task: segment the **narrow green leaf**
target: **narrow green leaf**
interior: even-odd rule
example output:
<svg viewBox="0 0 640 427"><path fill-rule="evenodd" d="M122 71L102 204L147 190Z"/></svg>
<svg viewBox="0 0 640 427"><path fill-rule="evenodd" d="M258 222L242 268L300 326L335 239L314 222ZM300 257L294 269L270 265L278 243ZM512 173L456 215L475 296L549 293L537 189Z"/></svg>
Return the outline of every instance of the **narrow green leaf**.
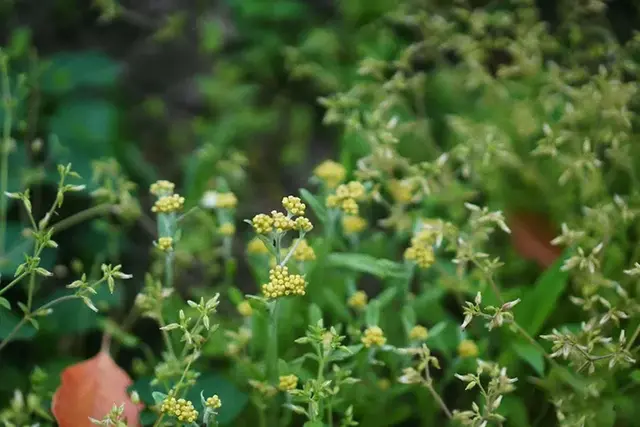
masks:
<svg viewBox="0 0 640 427"><path fill-rule="evenodd" d="M298 191L305 202L311 209L322 224L326 223L328 216L327 211L323 203L306 189L303 188Z"/></svg>
<svg viewBox="0 0 640 427"><path fill-rule="evenodd" d="M0 306L1 306L7 309L7 310L11 310L11 306L9 301L6 299L2 297L0 297Z"/></svg>
<svg viewBox="0 0 640 427"><path fill-rule="evenodd" d="M513 348L516 353L520 358L528 363L540 376L544 376L545 365L544 356L537 347L529 343L525 342L513 342Z"/></svg>
<svg viewBox="0 0 640 427"><path fill-rule="evenodd" d="M376 258L365 254L355 253L334 253L328 256L328 264L333 267L337 267L346 268L355 271L371 274L380 278L395 277L407 277L407 270L403 264L398 263L385 259Z"/></svg>

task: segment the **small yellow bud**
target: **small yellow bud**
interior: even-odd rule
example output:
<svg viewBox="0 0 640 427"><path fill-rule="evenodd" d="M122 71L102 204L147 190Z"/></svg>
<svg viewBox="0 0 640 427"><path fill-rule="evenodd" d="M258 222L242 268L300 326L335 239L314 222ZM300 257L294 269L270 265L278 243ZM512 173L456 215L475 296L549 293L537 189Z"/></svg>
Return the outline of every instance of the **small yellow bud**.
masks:
<svg viewBox="0 0 640 427"><path fill-rule="evenodd" d="M214 395L208 398L207 398L205 402L205 406L206 406L213 409L219 409L222 405L222 403L218 395Z"/></svg>
<svg viewBox="0 0 640 427"><path fill-rule="evenodd" d="M291 374L291 375L280 376L279 379L279 384L278 388L282 391L289 391L293 390L297 388L298 378L296 375Z"/></svg>
<svg viewBox="0 0 640 427"><path fill-rule="evenodd" d="M469 340L464 340L459 343L458 349L458 353L460 357L465 358L473 358L477 357L479 352L477 345L473 341Z"/></svg>
<svg viewBox="0 0 640 427"><path fill-rule="evenodd" d="M265 254L269 253L269 250L261 239L257 237L252 238L247 245L247 252L250 254L258 255L259 254Z"/></svg>
<svg viewBox="0 0 640 427"><path fill-rule="evenodd" d="M409 336L410 340L417 341L424 341L427 339L428 335L428 331L426 327L419 325L415 325L411 330L409 334Z"/></svg>
<svg viewBox="0 0 640 427"><path fill-rule="evenodd" d="M232 236L234 235L236 230L234 224L230 223L223 223L219 228L219 233L224 236Z"/></svg>
<svg viewBox="0 0 640 427"><path fill-rule="evenodd" d="M160 237L158 240L156 245L161 251L166 252L173 250L173 239L170 237Z"/></svg>
<svg viewBox="0 0 640 427"><path fill-rule="evenodd" d="M305 212L306 206L298 197L292 196L287 196L282 199L282 204L285 209L290 213L295 216L303 216Z"/></svg>
<svg viewBox="0 0 640 427"><path fill-rule="evenodd" d="M326 160L319 165L314 169L313 174L318 178L323 181L328 188L334 188L338 186L340 182L344 180L346 176L346 169L340 164L334 161L330 160Z"/></svg>
<svg viewBox="0 0 640 427"><path fill-rule="evenodd" d="M345 234L356 234L361 232L365 230L367 226L367 221L363 218L357 215L344 215L342 218L342 227Z"/></svg>
<svg viewBox="0 0 640 427"><path fill-rule="evenodd" d="M175 188L175 184L169 181L165 180L160 180L153 183L150 187L150 193L156 196L160 197L172 194Z"/></svg>
<svg viewBox="0 0 640 427"><path fill-rule="evenodd" d="M377 326L371 326L366 329L363 336L361 340L365 347L369 348L372 347L377 347L382 346L386 343L386 339L383 332L381 328Z"/></svg>
<svg viewBox="0 0 640 427"><path fill-rule="evenodd" d="M298 261L302 262L307 261L312 261L316 259L315 253L313 249L307 242L304 238L298 242L293 254L293 258ZM294 246L296 243L294 241Z"/></svg>
<svg viewBox="0 0 640 427"><path fill-rule="evenodd" d="M361 310L365 308L368 302L368 298L367 294L363 291L357 291L351 295L348 301L348 305L353 308L357 310Z"/></svg>
<svg viewBox="0 0 640 427"><path fill-rule="evenodd" d="M250 317L252 314L253 310L249 302L247 301L242 301L236 307L238 312L244 317Z"/></svg>

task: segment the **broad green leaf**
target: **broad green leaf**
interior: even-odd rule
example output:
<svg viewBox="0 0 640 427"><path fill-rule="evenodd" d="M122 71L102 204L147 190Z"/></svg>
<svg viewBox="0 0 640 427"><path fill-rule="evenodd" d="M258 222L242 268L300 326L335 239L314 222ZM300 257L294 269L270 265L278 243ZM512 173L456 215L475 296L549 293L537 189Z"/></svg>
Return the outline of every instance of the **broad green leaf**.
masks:
<svg viewBox="0 0 640 427"><path fill-rule="evenodd" d="M380 303L376 300L372 300L366 307L365 317L367 326L376 326L379 324L380 310Z"/></svg>
<svg viewBox="0 0 640 427"><path fill-rule="evenodd" d="M11 309L11 305L9 301L5 298L4 297L0 297L0 307L2 307L10 311Z"/></svg>
<svg viewBox="0 0 640 427"><path fill-rule="evenodd" d="M7 225L5 238L7 251L4 256L0 258L0 274L8 279L13 277L15 272L19 265L25 262L25 254L32 255L33 249L33 240L24 237L23 232L25 228L22 224L15 222L9 222ZM57 253L55 249L51 248L45 248L40 255L40 266L50 271L54 267Z"/></svg>
<svg viewBox="0 0 640 427"><path fill-rule="evenodd" d="M92 98L86 99L70 99L61 104L55 111L50 119L48 128L50 133L55 135L69 153L80 150L94 158L112 154L109 144L117 138L117 125L118 112L115 105L105 100ZM91 176L82 176L87 180Z"/></svg>
<svg viewBox="0 0 640 427"><path fill-rule="evenodd" d="M508 419L509 426L518 427L529 427L530 425L527 408L523 400L515 397L507 395L504 398L501 405L501 413Z"/></svg>
<svg viewBox="0 0 640 427"><path fill-rule="evenodd" d="M569 253L565 251L565 254L561 257L541 275L532 289L513 310L517 322L526 330L528 334L534 337L538 335L549 315L553 312L556 307L558 300L564 291L567 285L569 276L567 272L560 270Z"/></svg>
<svg viewBox="0 0 640 427"><path fill-rule="evenodd" d="M408 272L406 268L403 264L398 263L385 259L375 258L365 254L355 253L334 253L329 255L328 260L328 264L333 267L337 267L346 268L355 271L371 274L380 278L395 277L407 277Z"/></svg>
<svg viewBox="0 0 640 427"><path fill-rule="evenodd" d="M318 305L312 302L309 306L309 319L310 325L317 325L319 321L321 321L323 317L322 312L322 311Z"/></svg>
<svg viewBox="0 0 640 427"><path fill-rule="evenodd" d="M122 70L122 65L100 52L94 51L81 51L79 52L64 52L58 53L48 58L49 62L41 77L41 88L44 93L58 96L76 91L80 89L102 89L114 86Z"/></svg>
<svg viewBox="0 0 640 427"><path fill-rule="evenodd" d="M0 339L6 339L20 322L22 318L16 314L14 312L2 309L0 312ZM28 340L34 337L37 331L32 325L27 322L22 325L22 326L13 336L12 340Z"/></svg>
<svg viewBox="0 0 640 427"><path fill-rule="evenodd" d="M537 347L527 342L514 342L512 346L514 350L518 356L529 364L540 376L544 376L545 365L544 356Z"/></svg>
<svg viewBox="0 0 640 427"><path fill-rule="evenodd" d="M300 194L305 203L309 206L316 216L321 223L326 224L328 216L327 210L322 202L318 199L306 189L303 188L299 190Z"/></svg>

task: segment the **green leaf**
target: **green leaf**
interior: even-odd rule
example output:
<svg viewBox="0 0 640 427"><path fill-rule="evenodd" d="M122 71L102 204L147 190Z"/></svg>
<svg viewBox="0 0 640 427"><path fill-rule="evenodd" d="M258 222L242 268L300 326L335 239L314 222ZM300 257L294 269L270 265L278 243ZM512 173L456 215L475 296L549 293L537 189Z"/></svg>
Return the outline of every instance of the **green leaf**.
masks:
<svg viewBox="0 0 640 427"><path fill-rule="evenodd" d="M540 376L544 376L545 365L544 360L544 356L537 347L527 342L515 342L512 347L519 357L528 363Z"/></svg>
<svg viewBox="0 0 640 427"><path fill-rule="evenodd" d="M0 339L6 339L14 329L21 321L22 318L10 311L6 310L0 310ZM14 334L12 340L28 340L34 337L37 331L30 323L24 323L20 329Z"/></svg>
<svg viewBox="0 0 640 427"><path fill-rule="evenodd" d="M328 266L346 268L355 271L371 274L380 278L397 277L407 277L408 272L404 265L385 259L376 258L365 254L355 253L331 253L328 258Z"/></svg>
<svg viewBox="0 0 640 427"><path fill-rule="evenodd" d="M80 149L85 153L96 157L111 154L108 144L115 140L117 135L117 121L118 113L115 105L104 100L92 98L86 99L77 99L73 98L66 101L59 106L51 117L48 126L49 132L55 135L63 145L70 152ZM82 176L86 179L91 176Z"/></svg>
<svg viewBox="0 0 640 427"><path fill-rule="evenodd" d="M380 312L380 304L377 300L372 300L367 306L365 316L367 326L377 326L379 322Z"/></svg>
<svg viewBox="0 0 640 427"><path fill-rule="evenodd" d="M240 290L238 288L234 287L229 287L228 291L228 295L230 300L233 304L237 306L239 304L244 301L244 296Z"/></svg>
<svg viewBox="0 0 640 427"><path fill-rule="evenodd" d="M308 421L302 426L305 427L323 427L326 425L321 421L317 420L315 421Z"/></svg>
<svg viewBox="0 0 640 427"><path fill-rule="evenodd" d="M342 349L338 349L333 352L328 359L329 362L334 362L343 360L353 356L359 352L363 348L363 344L358 344L345 347L349 350Z"/></svg>
<svg viewBox="0 0 640 427"><path fill-rule="evenodd" d="M530 335L534 337L540 332L549 315L553 312L560 297L565 290L568 282L568 272L562 271L561 268L569 252L565 252L554 264L541 275L532 289L513 310L516 320L526 331Z"/></svg>
<svg viewBox="0 0 640 427"><path fill-rule="evenodd" d="M328 288L324 288L323 293L324 299L327 304L332 310L335 315L339 316L342 320L347 321L350 319L350 314L348 310L345 305L345 302L340 299L334 292L334 291Z"/></svg>
<svg viewBox="0 0 640 427"><path fill-rule="evenodd" d="M163 402L166 399L167 395L163 393L155 391L151 393L153 394L152 395L153 401L155 404L159 404Z"/></svg>
<svg viewBox="0 0 640 427"><path fill-rule="evenodd" d="M6 230L6 238L7 250L4 257L0 258L0 274L9 277L13 277L15 272L19 265L25 261L25 254L31 255L33 248L33 240L23 237L24 226L17 222L8 222ZM57 252L52 248L45 248L40 255L40 266L50 271L55 265Z"/></svg>
<svg viewBox="0 0 640 427"><path fill-rule="evenodd" d="M527 408L524 402L520 399L513 396L505 396L501 405L502 410L504 411L504 415L508 420L510 426L517 427L529 427L530 425Z"/></svg>
<svg viewBox="0 0 640 427"><path fill-rule="evenodd" d="M302 198L311 209L314 213L320 222L324 224L327 222L328 214L326 209L323 203L307 190L303 188L299 190L299 192Z"/></svg>
<svg viewBox="0 0 640 427"><path fill-rule="evenodd" d="M416 315L414 309L409 305L405 305L402 309L401 313L401 317L402 323L406 334L416 325Z"/></svg>
<svg viewBox="0 0 640 427"><path fill-rule="evenodd" d="M55 306L52 313L45 318L47 320L42 322L42 329L57 334L68 334L81 333L99 329L101 326L101 320L103 316L101 312L111 307L118 306L122 300L122 288L117 286L113 294L110 293L107 286L103 285L96 289L97 293L91 296L92 303L101 311L96 313L91 310L79 299L69 300ZM73 291L69 289L59 289L45 299L41 300L37 306L60 297L73 294Z"/></svg>
<svg viewBox="0 0 640 427"><path fill-rule="evenodd" d="M79 52L64 52L58 53L48 58L50 62L41 76L41 88L44 93L57 96L73 92L79 89L102 89L114 86L122 70L122 66L101 52L93 51L81 51Z"/></svg>
<svg viewBox="0 0 640 427"><path fill-rule="evenodd" d="M392 287L388 289L387 289L381 293L375 298L379 303L381 308L385 307L386 306L392 302L397 292L397 288L396 287Z"/></svg>
<svg viewBox="0 0 640 427"><path fill-rule="evenodd" d="M320 308L317 304L313 303L312 302L309 306L309 319L310 325L317 325L319 321L321 321L323 317L322 312Z"/></svg>
<svg viewBox="0 0 640 427"><path fill-rule="evenodd" d="M10 311L11 310L11 306L9 301L3 297L0 297L0 307L3 307Z"/></svg>

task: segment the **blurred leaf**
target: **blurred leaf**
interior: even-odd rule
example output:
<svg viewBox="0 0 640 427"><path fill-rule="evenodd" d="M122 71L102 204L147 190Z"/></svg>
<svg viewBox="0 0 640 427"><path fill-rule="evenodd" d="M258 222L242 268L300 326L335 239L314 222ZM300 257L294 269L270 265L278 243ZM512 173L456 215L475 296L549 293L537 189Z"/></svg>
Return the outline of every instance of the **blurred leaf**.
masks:
<svg viewBox="0 0 640 427"><path fill-rule="evenodd" d="M103 316L102 312L96 313L91 310L79 299L73 299L55 306L52 313L46 317L46 321L42 323L42 329L48 331L59 334L75 334L94 330L100 328L100 320ZM97 308L102 311L115 306L121 303L122 289L120 286L116 286L114 293L110 294L108 287L104 284L96 289L97 293L90 298ZM73 294L73 291L69 289L59 289L40 302L42 304L60 297Z"/></svg>
<svg viewBox="0 0 640 427"><path fill-rule="evenodd" d="M387 289L379 294L375 299L379 302L381 308L382 308L390 304L393 300L397 292L397 287L392 287L388 289Z"/></svg>
<svg viewBox="0 0 640 427"><path fill-rule="evenodd" d="M98 324L101 330L111 335L115 341L119 342L124 346L128 348L134 348L138 345L140 341L138 337L122 329L121 325L110 319L106 318L98 318Z"/></svg>
<svg viewBox="0 0 640 427"><path fill-rule="evenodd" d="M328 216L327 211L323 203L307 190L303 188L299 190L299 192L302 198L311 209L322 224L326 223Z"/></svg>
<svg viewBox="0 0 640 427"><path fill-rule="evenodd" d="M105 100L92 98L80 99L73 98L65 101L59 106L49 120L48 130L57 137L69 153L81 149L85 154L92 155L94 158L111 154L109 144L115 140L117 135L117 121L118 113L115 105ZM82 176L86 179L91 176Z"/></svg>
<svg viewBox="0 0 640 427"><path fill-rule="evenodd" d="M526 294L525 298L522 298L522 302L517 305L513 309L516 321L524 328L529 335L534 337L538 335L549 315L554 311L558 300L564 291L568 283L569 272L560 270L569 253L568 250L565 254L555 261L553 265L542 274L536 282L532 290Z"/></svg>
<svg viewBox="0 0 640 427"><path fill-rule="evenodd" d="M319 321L323 318L322 312L320 308L317 304L313 303L312 302L309 306L309 324L312 325L317 325Z"/></svg>
<svg viewBox="0 0 640 427"><path fill-rule="evenodd" d="M82 89L102 89L114 86L122 70L123 66L102 53L95 51L81 51L79 52L60 52L48 58L50 62L43 72L40 87L45 94L60 96Z"/></svg>
<svg viewBox="0 0 640 427"><path fill-rule="evenodd" d="M354 345L348 346L347 347L348 350L340 349L334 351L328 359L328 362L334 362L343 360L356 354L362 349L363 345L361 344Z"/></svg>
<svg viewBox="0 0 640 427"><path fill-rule="evenodd" d="M503 413L509 421L509 426L518 427L529 427L530 425L527 408L524 402L520 399L513 396L505 396L501 405Z"/></svg>
<svg viewBox="0 0 640 427"><path fill-rule="evenodd" d="M0 308L5 308L5 309L10 311L11 309L11 305L9 301L5 298L4 297L0 297Z"/></svg>
<svg viewBox="0 0 640 427"><path fill-rule="evenodd" d="M33 240L23 237L24 226L17 222L8 222L6 230L6 236L7 251L4 256L0 260L0 274L8 278L13 277L15 272L19 265L25 261L25 253L32 255ZM40 266L50 271L55 264L57 253L55 249L51 248L45 248L40 255Z"/></svg>
<svg viewBox="0 0 640 427"><path fill-rule="evenodd" d="M185 398L195 402L199 402L201 390L206 399L215 394L219 396L223 404L219 412L218 420L220 424L225 425L234 421L242 411L248 402L248 396L237 388L234 384L219 374L204 373L190 389ZM153 392L150 385L151 378L148 377L137 380L130 389L136 390L139 394L142 401L150 405L154 403Z"/></svg>
<svg viewBox="0 0 640 427"><path fill-rule="evenodd" d="M380 278L393 277L407 277L407 270L404 265L390 260L375 258L366 254L356 253L331 253L328 258L328 264L333 267L341 267L360 272L371 274Z"/></svg>
<svg viewBox="0 0 640 427"><path fill-rule="evenodd" d="M365 315L365 319L367 326L376 326L379 324L380 310L380 304L378 300L373 300L367 305Z"/></svg>
<svg viewBox="0 0 640 427"><path fill-rule="evenodd" d="M338 298L334 291L328 288L323 288L323 296L325 301L329 307L333 310L333 314L339 316L342 320L347 321L350 319L350 314L343 301Z"/></svg>
<svg viewBox="0 0 640 427"><path fill-rule="evenodd" d="M20 322L22 318L10 311L0 307L0 339L6 339L9 335ZM13 336L13 340L28 340L34 337L37 331L32 325L27 322Z"/></svg>
<svg viewBox="0 0 640 427"><path fill-rule="evenodd" d="M544 360L544 356L537 347L529 343L525 342L514 342L512 347L519 357L528 363L540 376L544 376L545 365Z"/></svg>

